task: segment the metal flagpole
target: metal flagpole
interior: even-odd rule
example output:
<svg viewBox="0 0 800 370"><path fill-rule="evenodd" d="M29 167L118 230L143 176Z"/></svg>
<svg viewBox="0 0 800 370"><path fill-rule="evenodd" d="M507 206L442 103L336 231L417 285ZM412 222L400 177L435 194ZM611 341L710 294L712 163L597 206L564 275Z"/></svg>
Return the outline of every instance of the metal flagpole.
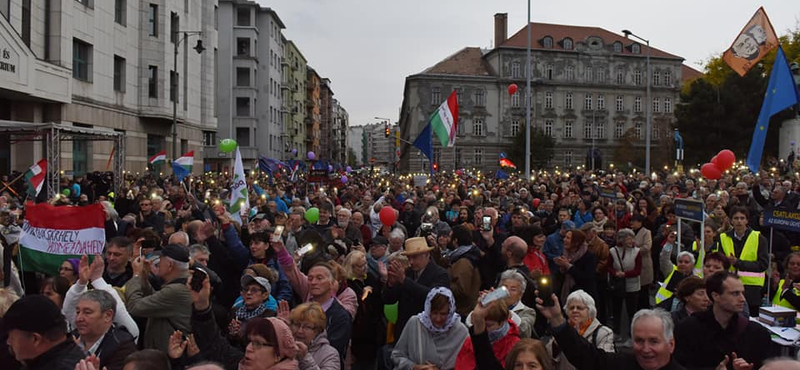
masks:
<svg viewBox="0 0 800 370"><path fill-rule="evenodd" d="M530 145L531 123L531 96L532 98L531 89L531 12L531 1L528 0L527 41L526 73L526 128L525 151L525 176L526 178L530 176L531 149Z"/></svg>

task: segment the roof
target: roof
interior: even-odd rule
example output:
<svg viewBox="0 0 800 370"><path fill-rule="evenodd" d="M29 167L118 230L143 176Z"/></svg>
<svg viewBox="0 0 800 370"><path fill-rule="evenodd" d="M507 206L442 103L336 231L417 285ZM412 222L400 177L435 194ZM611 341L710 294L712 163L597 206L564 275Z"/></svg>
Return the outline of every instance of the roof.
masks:
<svg viewBox="0 0 800 370"><path fill-rule="evenodd" d="M681 66L682 82L686 82L694 80L703 76L705 74L691 67L684 64Z"/></svg>
<svg viewBox="0 0 800 370"><path fill-rule="evenodd" d="M492 75L490 67L483 58L483 53L481 49L477 47L465 47L441 61L435 65L423 71L422 74L445 74L454 75L477 76L488 76Z"/></svg>
<svg viewBox="0 0 800 370"><path fill-rule="evenodd" d="M621 54L630 55L647 55L647 46L637 41L598 27L576 26L531 22L531 49L548 50L573 51L568 49L563 49L561 41L568 37L572 39L574 43L581 42L592 36L596 36L602 38L604 43L608 45L616 41L622 42L623 50ZM527 48L527 28L524 27L515 34L510 37L497 47ZM660 50L655 48L651 48L651 57L664 58L679 59L683 60L683 58ZM545 48L540 40L547 36L553 37L553 47L549 49ZM641 54L633 54L628 47L635 43L641 44Z"/></svg>

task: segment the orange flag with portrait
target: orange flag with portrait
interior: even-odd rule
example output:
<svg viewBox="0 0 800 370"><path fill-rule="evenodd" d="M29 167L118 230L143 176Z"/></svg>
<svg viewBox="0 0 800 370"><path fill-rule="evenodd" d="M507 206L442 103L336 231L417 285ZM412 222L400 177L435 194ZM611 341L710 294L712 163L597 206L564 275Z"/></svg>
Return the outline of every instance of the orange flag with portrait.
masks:
<svg viewBox="0 0 800 370"><path fill-rule="evenodd" d="M779 43L778 38L773 28L763 7L760 7L739 34L729 49L724 52L723 59L729 66L741 76L743 76L770 51L777 47Z"/></svg>

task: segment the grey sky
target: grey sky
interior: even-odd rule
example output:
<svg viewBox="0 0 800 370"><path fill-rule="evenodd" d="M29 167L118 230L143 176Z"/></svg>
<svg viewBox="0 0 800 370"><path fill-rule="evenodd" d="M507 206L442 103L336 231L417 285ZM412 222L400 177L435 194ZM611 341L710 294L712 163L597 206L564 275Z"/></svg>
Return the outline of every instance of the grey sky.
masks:
<svg viewBox="0 0 800 370"><path fill-rule="evenodd" d="M373 123L376 116L397 120L406 76L418 73L466 46L489 47L493 39L493 14L509 13L509 37L526 25L527 2L523 0L295 0L257 0L261 5L274 8L286 26L285 35L296 43L310 63L322 76L330 78L335 96L349 112L352 126ZM685 63L699 70L704 61L728 48L741 29L760 5L764 7L778 35L798 26L800 11L795 0L764 0L760 2L737 0L684 0L662 1L611 0L595 1L590 0L532 1L532 22L538 22L601 27L617 33L626 28L642 37L650 39L652 46L685 58Z"/></svg>

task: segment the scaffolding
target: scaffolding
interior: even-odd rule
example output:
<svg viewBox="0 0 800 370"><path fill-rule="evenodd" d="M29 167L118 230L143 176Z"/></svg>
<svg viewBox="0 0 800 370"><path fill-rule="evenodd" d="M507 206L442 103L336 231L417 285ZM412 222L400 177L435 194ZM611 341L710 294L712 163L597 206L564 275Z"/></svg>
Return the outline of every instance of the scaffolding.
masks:
<svg viewBox="0 0 800 370"><path fill-rule="evenodd" d="M9 141L13 143L24 142L35 142L40 141L44 144L46 160L48 164L46 181L48 198L54 197L60 186L61 162L61 145L63 141L111 141L113 145L113 190L115 194L119 193L124 177L121 173L124 164L125 152L125 133L116 131L69 126L58 123L36 123L0 120L0 134L9 135Z"/></svg>

